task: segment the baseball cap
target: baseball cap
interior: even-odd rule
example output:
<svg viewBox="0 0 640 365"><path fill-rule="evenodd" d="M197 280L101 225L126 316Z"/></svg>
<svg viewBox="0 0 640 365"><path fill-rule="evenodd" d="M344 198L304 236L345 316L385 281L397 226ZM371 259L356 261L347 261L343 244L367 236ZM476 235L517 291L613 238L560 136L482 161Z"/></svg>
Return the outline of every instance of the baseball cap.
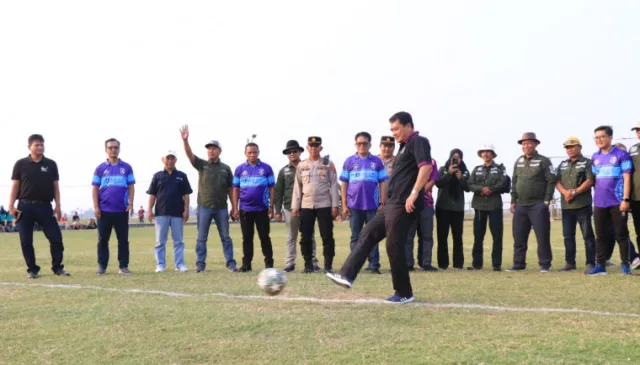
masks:
<svg viewBox="0 0 640 365"><path fill-rule="evenodd" d="M581 144L578 138L571 136L573 137L569 137L563 144L564 147L568 147L580 145L581 147Z"/></svg>
<svg viewBox="0 0 640 365"><path fill-rule="evenodd" d="M205 146L205 148L208 148L212 146L219 147L217 148L221 149L221 145L220 145L219 141L215 140L210 140Z"/></svg>
<svg viewBox="0 0 640 365"><path fill-rule="evenodd" d="M170 150L166 151L162 157L167 157L171 155L172 156L177 157L177 155L175 151L173 150Z"/></svg>

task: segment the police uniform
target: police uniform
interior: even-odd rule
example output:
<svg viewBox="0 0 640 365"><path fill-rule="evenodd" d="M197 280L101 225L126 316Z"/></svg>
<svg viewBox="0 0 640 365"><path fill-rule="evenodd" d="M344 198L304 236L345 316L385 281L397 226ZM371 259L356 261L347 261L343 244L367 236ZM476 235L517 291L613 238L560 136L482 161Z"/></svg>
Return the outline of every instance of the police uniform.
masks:
<svg viewBox="0 0 640 365"><path fill-rule="evenodd" d="M378 157L382 160L384 165L387 170L388 175L391 176L393 168L393 164L395 160L395 156L391 156L391 158L385 160L381 154ZM381 139L381 145L390 145L395 146L395 141L394 137L390 136L382 136Z"/></svg>
<svg viewBox="0 0 640 365"><path fill-rule="evenodd" d="M483 265L483 243L486 232L487 220L493 240L493 244L491 256L493 271L501 271L503 244L503 232L504 228L503 219L503 207L502 194L506 180L505 170L503 165L499 165L492 161L491 165L482 164L477 166L472 170L468 183L469 190L474 193L471 204L475 212L473 227L474 229L474 243L472 251L473 260L471 269L482 269ZM494 157L497 157L493 145L484 145L478 151L479 158L483 152L486 151L492 152ZM482 191L485 186L491 191L491 195L482 195Z"/></svg>
<svg viewBox="0 0 640 365"><path fill-rule="evenodd" d="M298 210L300 218L300 231L302 236L301 245L301 252L305 262L304 272L313 272L312 257L312 242L311 237L314 232L315 221L317 217L321 237L323 242L324 267L326 272L331 272L333 260L335 253L335 243L333 233L333 223L332 208L338 208L340 200L336 169L333 163L326 156L316 161L307 160L301 161L296 170L296 175L291 206L292 210ZM321 145L322 140L319 136L308 137L308 144L316 144Z"/></svg>
<svg viewBox="0 0 640 365"><path fill-rule="evenodd" d="M592 169L592 164L591 159L587 158L580 154L574 161L570 158L563 161L559 164L556 170L556 179L564 188L572 192L573 198L569 203L561 193L561 202L563 229L565 252L565 265L560 271L576 270L576 224L579 224L585 243L586 265L595 266L595 237L592 222L592 218L593 212L591 187L578 195L576 191L582 184L588 180L594 181L595 178ZM580 141L575 137L570 137L564 142L564 147L581 146Z"/></svg>
<svg viewBox="0 0 640 365"><path fill-rule="evenodd" d="M548 205L553 196L555 185L555 170L550 160L546 157L535 151L531 157L521 156L515 161L513 176L511 198L511 203L515 205L515 212L513 218L514 254L514 265L506 271L517 271L526 269L526 255L531 228L533 228L538 240L538 252L539 265L542 271L548 271L551 265L552 257L550 242L550 215ZM525 133L517 143L521 144L524 140L532 140L538 142L535 133Z"/></svg>

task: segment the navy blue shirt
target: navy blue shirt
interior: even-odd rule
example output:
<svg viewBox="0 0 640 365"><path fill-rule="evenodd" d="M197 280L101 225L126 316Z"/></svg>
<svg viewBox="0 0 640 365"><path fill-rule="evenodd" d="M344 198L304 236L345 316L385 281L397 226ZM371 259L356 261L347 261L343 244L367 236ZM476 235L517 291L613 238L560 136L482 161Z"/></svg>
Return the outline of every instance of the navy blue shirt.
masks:
<svg viewBox="0 0 640 365"><path fill-rule="evenodd" d="M184 196L193 193L192 189L190 185L186 174L180 171L174 169L170 175L165 169L154 174L149 188L147 194L156 196L155 213L156 216L164 216L181 217L184 211Z"/></svg>

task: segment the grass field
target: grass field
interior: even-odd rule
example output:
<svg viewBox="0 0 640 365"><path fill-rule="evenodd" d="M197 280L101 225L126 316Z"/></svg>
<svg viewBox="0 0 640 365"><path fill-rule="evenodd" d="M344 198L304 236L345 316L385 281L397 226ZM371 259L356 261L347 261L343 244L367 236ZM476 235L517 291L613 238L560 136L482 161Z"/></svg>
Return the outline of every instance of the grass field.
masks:
<svg viewBox="0 0 640 365"><path fill-rule="evenodd" d="M383 245L383 275L361 274L352 290L345 290L331 283L323 274L289 273L289 285L280 297L334 299L330 301L295 300L264 300L256 284L257 273L264 267L257 241L252 273L230 273L225 270L220 244L214 228L209 242L208 272L195 274L195 226L185 229L186 259L190 273L172 272L172 256L167 257L169 272L155 273L153 228L131 228L131 276L117 276L116 243L112 241L112 259L106 276L96 277L96 231L64 231L66 268L73 276L61 278L51 275L48 246L41 233L36 233L36 246L42 277L36 280L25 279L25 270L17 234L0 234L0 364L460 364L636 364L640 362L640 275L622 277L617 266L605 277L587 277L581 272L559 273L564 257L560 222L552 223L553 260L553 273L539 274L533 236L528 256L529 270L524 273L451 271L431 273L416 272L411 275L417 303L397 306L354 299L384 299L393 293ZM348 253L349 224L336 225L337 269ZM272 225L277 267L284 267L284 225ZM472 239L471 221L465 224L465 266L469 265ZM236 260L242 259L239 225L232 225ZM512 264L512 240L506 234L503 268ZM578 309L596 312L550 312L539 308ZM33 284L70 284L78 287L37 286ZM498 308L463 307L456 304L486 305ZM485 261L489 259L490 242L485 243ZM579 246L578 261L583 264L585 254ZM510 222L506 222L505 232L510 232ZM619 262L617 249L613 258Z"/></svg>

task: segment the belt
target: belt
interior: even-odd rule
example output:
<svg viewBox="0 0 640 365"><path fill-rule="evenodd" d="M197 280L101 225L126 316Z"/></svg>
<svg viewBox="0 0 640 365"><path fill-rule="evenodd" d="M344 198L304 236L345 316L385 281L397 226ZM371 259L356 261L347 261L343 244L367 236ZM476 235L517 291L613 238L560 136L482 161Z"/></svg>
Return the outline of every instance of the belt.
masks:
<svg viewBox="0 0 640 365"><path fill-rule="evenodd" d="M23 199L19 200L19 203L35 205L47 205L51 203L49 202L34 200L26 200Z"/></svg>

